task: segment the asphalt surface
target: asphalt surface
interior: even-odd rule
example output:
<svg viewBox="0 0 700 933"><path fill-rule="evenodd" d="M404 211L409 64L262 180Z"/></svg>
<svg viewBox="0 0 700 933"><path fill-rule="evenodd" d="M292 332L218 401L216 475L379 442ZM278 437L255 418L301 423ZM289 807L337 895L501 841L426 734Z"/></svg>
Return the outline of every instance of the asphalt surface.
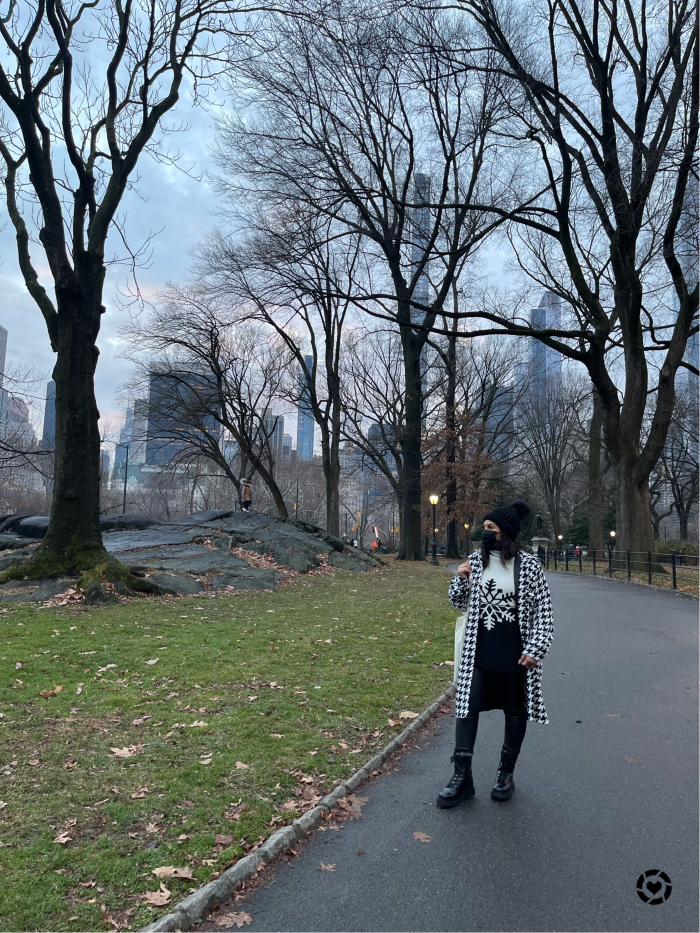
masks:
<svg viewBox="0 0 700 933"><path fill-rule="evenodd" d="M339 831L317 832L305 842L297 858L281 863L264 887L229 909L248 912L253 917L245 932L270 931L698 931L698 602L681 596L626 584L550 573L548 577L554 604L555 638L543 666L543 692L550 724L529 723L515 774L515 794L509 802L490 800L503 734L503 713L497 710L481 713L473 763L476 797L449 811L436 808L435 797L451 776L454 720L449 714L431 722L401 759L399 770L379 776L356 792L368 798L358 822L347 821ZM673 885L669 897L658 905L642 902L635 889L640 875L649 870L665 871ZM415 840L416 830L428 834L430 843ZM320 871L320 862L335 864L335 871Z"/></svg>

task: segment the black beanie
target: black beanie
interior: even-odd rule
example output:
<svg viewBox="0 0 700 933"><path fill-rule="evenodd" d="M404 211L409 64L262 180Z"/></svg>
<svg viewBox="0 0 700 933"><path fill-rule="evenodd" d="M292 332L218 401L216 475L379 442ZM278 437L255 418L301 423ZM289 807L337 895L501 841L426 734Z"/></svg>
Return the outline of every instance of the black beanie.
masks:
<svg viewBox="0 0 700 933"><path fill-rule="evenodd" d="M483 521L489 520L495 523L507 537L514 541L519 533L521 520L525 518L531 511L527 504L521 501L516 501L509 505L497 508L491 511L484 516Z"/></svg>

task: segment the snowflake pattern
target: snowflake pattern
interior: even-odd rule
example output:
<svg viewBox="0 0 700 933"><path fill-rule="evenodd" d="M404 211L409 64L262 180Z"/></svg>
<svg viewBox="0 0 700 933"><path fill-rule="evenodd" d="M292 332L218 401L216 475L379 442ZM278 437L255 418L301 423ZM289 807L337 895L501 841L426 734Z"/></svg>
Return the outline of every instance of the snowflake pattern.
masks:
<svg viewBox="0 0 700 933"><path fill-rule="evenodd" d="M497 621L512 622L517 622L517 615L515 599L515 593L503 591L492 578L481 583L480 620L487 630L492 631Z"/></svg>

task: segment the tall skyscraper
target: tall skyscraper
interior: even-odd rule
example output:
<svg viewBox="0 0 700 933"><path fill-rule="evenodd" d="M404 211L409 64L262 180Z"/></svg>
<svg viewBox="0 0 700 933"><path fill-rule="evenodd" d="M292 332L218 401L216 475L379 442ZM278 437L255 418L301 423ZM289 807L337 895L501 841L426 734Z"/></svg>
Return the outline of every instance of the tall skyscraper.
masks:
<svg viewBox="0 0 700 933"><path fill-rule="evenodd" d="M262 422L262 428L268 440L269 446L273 461L276 463L283 459L284 431L284 417L267 412L263 415ZM260 446L262 447L266 438L262 438Z"/></svg>
<svg viewBox="0 0 700 933"><path fill-rule="evenodd" d="M125 414L125 422L120 433L119 444L115 449L113 469L112 475L115 480L119 477L120 473L123 480L123 472L122 468L126 458L126 449L125 445L129 444L129 451L131 448L130 444L131 440L133 421L133 407L127 407Z"/></svg>
<svg viewBox="0 0 700 933"><path fill-rule="evenodd" d="M129 462L135 464L145 464L147 456L147 446L149 419L149 402L145 399L138 399L134 401L132 420L131 437L131 442L129 452Z"/></svg>
<svg viewBox="0 0 700 933"><path fill-rule="evenodd" d="M524 386L525 392L523 400L528 404L538 407L545 403L548 391L556 390L561 386L562 358L559 352L547 346L535 337L529 337L526 360L517 363L514 370L514 379L516 387ZM542 296L539 306L530 310L530 325L536 330L557 329L561 327L561 298L547 290Z"/></svg>
<svg viewBox="0 0 700 933"><path fill-rule="evenodd" d="M309 385L304 371L300 366L299 379L299 398L297 417L297 456L299 460L309 461L313 460L315 421L313 417L309 400ZM305 355L305 364L308 372L312 372L313 360L312 355Z"/></svg>
<svg viewBox="0 0 700 933"><path fill-rule="evenodd" d="M211 412L216 403L216 391L207 375L189 371L177 371L166 364L152 364L150 371L146 440L145 463L149 465L168 465L186 449L201 442L206 434L219 435L220 426ZM136 428L142 431L138 420L143 414L134 404L134 441L142 440L143 436L136 438Z"/></svg>
<svg viewBox="0 0 700 933"><path fill-rule="evenodd" d="M55 447L55 430L56 424L55 407L56 385L54 381L50 380L47 384L41 445L44 450L53 450Z"/></svg>

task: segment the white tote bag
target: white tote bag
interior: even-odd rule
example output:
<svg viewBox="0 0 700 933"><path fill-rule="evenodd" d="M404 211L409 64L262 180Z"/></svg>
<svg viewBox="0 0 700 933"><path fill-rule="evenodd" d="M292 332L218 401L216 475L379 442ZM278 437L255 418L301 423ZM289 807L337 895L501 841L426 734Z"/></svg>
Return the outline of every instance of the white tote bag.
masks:
<svg viewBox="0 0 700 933"><path fill-rule="evenodd" d="M465 636L467 620L467 610L457 618L455 629L454 660L454 682L457 682L462 653L463 645Z"/></svg>
<svg viewBox="0 0 700 933"><path fill-rule="evenodd" d="M458 681L459 668L461 661L463 646L465 636L471 593L471 586L470 584L469 597L467 607L463 613L457 618L455 628L454 657L454 682Z"/></svg>

